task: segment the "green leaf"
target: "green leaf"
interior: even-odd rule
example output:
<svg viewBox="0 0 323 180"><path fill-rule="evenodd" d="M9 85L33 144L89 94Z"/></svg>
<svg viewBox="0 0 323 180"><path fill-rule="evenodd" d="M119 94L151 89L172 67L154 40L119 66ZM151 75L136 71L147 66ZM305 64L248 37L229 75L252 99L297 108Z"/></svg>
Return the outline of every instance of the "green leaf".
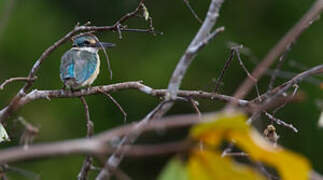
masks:
<svg viewBox="0 0 323 180"><path fill-rule="evenodd" d="M0 143L3 142L10 141L10 139L5 129L1 123L0 124Z"/></svg>
<svg viewBox="0 0 323 180"><path fill-rule="evenodd" d="M158 178L158 180L188 180L187 171L185 166L182 161L177 158L173 158L171 161L169 161L165 168L162 171Z"/></svg>
<svg viewBox="0 0 323 180"><path fill-rule="evenodd" d="M149 14L148 10L144 4L142 4L143 12L144 19L147 21L149 18Z"/></svg>

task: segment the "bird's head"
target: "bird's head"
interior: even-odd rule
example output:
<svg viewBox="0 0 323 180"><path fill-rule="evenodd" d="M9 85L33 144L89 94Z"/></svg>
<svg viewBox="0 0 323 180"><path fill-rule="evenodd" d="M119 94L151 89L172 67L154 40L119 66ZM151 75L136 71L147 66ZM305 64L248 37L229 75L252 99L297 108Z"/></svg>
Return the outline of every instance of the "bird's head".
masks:
<svg viewBox="0 0 323 180"><path fill-rule="evenodd" d="M73 47L84 47L101 48L111 48L115 46L115 44L113 43L104 42L100 42L98 38L95 35L91 34L86 34L82 35L76 36L72 38L73 43Z"/></svg>

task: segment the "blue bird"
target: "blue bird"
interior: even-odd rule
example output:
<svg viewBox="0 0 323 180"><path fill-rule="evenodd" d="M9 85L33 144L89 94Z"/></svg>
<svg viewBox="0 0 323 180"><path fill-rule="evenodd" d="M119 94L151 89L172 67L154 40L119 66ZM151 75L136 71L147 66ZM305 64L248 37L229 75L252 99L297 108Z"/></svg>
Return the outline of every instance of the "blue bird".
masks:
<svg viewBox="0 0 323 180"><path fill-rule="evenodd" d="M87 87L91 85L97 77L99 73L100 65L100 59L98 54L99 48L110 48L116 45L112 43L100 42L96 36L92 34L87 34L79 36L72 38L73 42L73 47L64 54L61 59L60 72L60 77L65 87L73 90L82 88L83 87Z"/></svg>

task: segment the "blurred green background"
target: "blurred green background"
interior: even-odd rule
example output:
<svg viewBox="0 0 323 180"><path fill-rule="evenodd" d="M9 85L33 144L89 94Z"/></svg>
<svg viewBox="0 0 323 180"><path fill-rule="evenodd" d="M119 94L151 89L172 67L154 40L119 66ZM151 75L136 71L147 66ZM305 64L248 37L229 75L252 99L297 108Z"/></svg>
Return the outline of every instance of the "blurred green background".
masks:
<svg viewBox="0 0 323 180"><path fill-rule="evenodd" d="M90 20L93 25L111 25L124 14L135 9L139 1L131 0L111 0L107 1L65 0L48 1L40 0L14 0L7 24L1 26L0 43L0 81L17 76L26 76L33 64L45 49L73 28L77 22L84 23ZM110 80L105 60L102 60L101 72L94 85L109 84L119 82L143 80L145 84L155 88L165 88L178 60L200 26L182 0L152 1L147 0L146 4L152 17L155 29L162 31L165 35L154 36L142 33L123 33L124 38L120 41L116 32L99 32L98 36L102 41L115 42L118 46L109 52L115 79ZM219 75L225 60L229 55L228 42L240 43L250 48L259 61L268 51L300 18L312 4L313 0L261 0L230 1L224 3L217 26L225 26L226 30L213 42L201 51L189 69L182 85L182 89L196 89L212 91L214 87L214 80ZM17 145L22 131L16 120L19 115L40 128L40 133L35 142L49 142L84 137L86 132L83 108L79 99L65 99L39 100L26 105L8 120L8 130L13 142L0 145L0 148ZM290 104L278 112L277 117L294 124L299 130L297 134L289 129L277 126L280 137L279 143L288 148L304 155L310 159L316 171L323 173L322 149L323 130L316 127L320 111L315 102L322 97L322 92L317 85L307 82L300 84L300 88L305 94L305 99L300 103ZM319 20L312 25L299 39L288 55L288 60L283 67L283 71L302 72L304 67L311 67L322 63L323 21ZM75 179L80 169L84 157L77 155L65 157L55 157L11 164L12 166L22 168L40 175L41 179L51 180L64 179ZM101 95L86 97L95 126L96 133L124 124L122 115L111 101ZM133 90L128 90L112 94L124 108L128 114L128 124L143 117L158 103L158 99ZM169 157L127 158L120 167L133 179L155 179ZM70 48L72 44L68 43L59 48L46 59L38 74L38 79L34 85L34 89L60 89L62 84L59 78L59 70L60 58L64 52ZM236 60L234 61L225 76L220 92L230 96L246 76ZM138 142L145 143L155 143L176 140L185 137L187 129L144 134ZM3 108L23 85L20 81L7 86L0 94L0 104ZM224 103L215 101L200 100L200 108L203 112L220 110ZM210 1L191 0L191 4L199 16L203 18L207 10ZM168 114L195 112L190 104L178 103ZM145 28L147 23L139 18L134 18L127 23L130 28ZM269 75L259 81L260 92L265 92L268 86ZM243 60L250 71L256 66L248 56L242 56ZM9 179L31 179L14 172L8 172ZM1 0L0 5L0 15L4 15L8 0ZM276 85L288 79L278 78ZM248 98L256 97L254 90ZM91 177L95 176L97 172L91 172ZM265 125L270 122L264 118ZM299 63L296 68L293 62Z"/></svg>

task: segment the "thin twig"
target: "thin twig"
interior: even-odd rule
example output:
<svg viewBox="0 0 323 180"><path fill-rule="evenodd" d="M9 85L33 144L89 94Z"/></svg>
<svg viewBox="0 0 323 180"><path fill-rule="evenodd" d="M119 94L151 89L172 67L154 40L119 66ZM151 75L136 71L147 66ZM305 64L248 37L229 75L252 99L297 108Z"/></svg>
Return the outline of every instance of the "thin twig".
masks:
<svg viewBox="0 0 323 180"><path fill-rule="evenodd" d="M203 22L202 21L194 10L190 4L189 0L184 0L184 2L193 15L196 20L200 23L202 24Z"/></svg>
<svg viewBox="0 0 323 180"><path fill-rule="evenodd" d="M99 91L106 96L111 99L111 100L117 107L123 115L124 117L124 122L126 122L127 118L127 114L120 104L117 102L118 101L114 99L110 94L103 91Z"/></svg>
<svg viewBox="0 0 323 180"><path fill-rule="evenodd" d="M241 47L235 47L233 48L234 50L240 65L243 69L247 75L249 79L251 79L254 83L256 90L257 95L259 99L259 101L261 101L259 89L257 83L257 79L255 78L251 75L246 67L243 62L240 55L239 48Z"/></svg>
<svg viewBox="0 0 323 180"><path fill-rule="evenodd" d="M36 180L40 180L40 175L36 173L23 169L7 165L6 163L4 166L4 169L7 171L17 172L15 173L21 174L21 175L26 177L29 178Z"/></svg>
<svg viewBox="0 0 323 180"><path fill-rule="evenodd" d="M291 129L296 133L299 131L291 124L289 124L285 122L284 121L274 117L274 116L269 113L265 111L264 110L265 115L271 120L277 124L280 125L287 127Z"/></svg>
<svg viewBox="0 0 323 180"><path fill-rule="evenodd" d="M94 131L93 127L94 125L90 118L90 115L88 105L84 97L85 96L80 96L80 99L84 107L85 115L86 119L87 131L87 137L89 138L93 135Z"/></svg>
<svg viewBox="0 0 323 180"><path fill-rule="evenodd" d="M295 87L293 93L292 92L291 96L288 97L283 104L279 106L273 110L273 115L275 115L277 111L284 107L286 105L287 105L288 102L292 100L296 93L299 87L297 84L292 85Z"/></svg>
<svg viewBox="0 0 323 180"><path fill-rule="evenodd" d="M215 87L213 92L216 92L214 93L218 92L218 91L220 87L220 85L223 79L224 75L228 68L234 56L234 52L235 53L233 49L231 49L229 58L227 59L223 68L220 75L215 84Z"/></svg>
<svg viewBox="0 0 323 180"><path fill-rule="evenodd" d="M262 104L262 105L257 108L257 111L260 112L267 108L273 103L274 103L277 98L278 98L290 88L296 84L303 80L307 77L317 74L322 74L323 72L323 64L316 66L309 69L295 76L295 77L279 86L273 89L272 91L268 92L261 96L262 97L267 97Z"/></svg>
<svg viewBox="0 0 323 180"><path fill-rule="evenodd" d="M274 87L274 83L282 66L284 62L286 59L288 52L292 49L290 48L294 45L292 44L290 44L287 48L285 52L283 52L279 59L278 64L277 63L276 67L271 76L271 78L268 89L270 90Z"/></svg>
<svg viewBox="0 0 323 180"><path fill-rule="evenodd" d="M30 143L32 143L36 135L38 135L39 131L39 128L34 126L30 123L26 121L23 117L18 117L18 122L19 122L24 126L24 130L23 133L20 138L20 144L23 144L25 149L27 149Z"/></svg>
<svg viewBox="0 0 323 180"><path fill-rule="evenodd" d="M200 119L202 118L202 114L198 107L199 103L193 99L192 98L188 98L194 109L198 115Z"/></svg>
<svg viewBox="0 0 323 180"><path fill-rule="evenodd" d="M85 114L87 127L87 137L89 140L92 136L94 132L93 127L93 122L91 121L90 116L88 105L84 97L82 96L81 95L80 99L84 107ZM78 175L78 180L87 180L88 178L88 173L93 162L93 158L89 155L87 155L87 156L83 163L81 170Z"/></svg>
<svg viewBox="0 0 323 180"><path fill-rule="evenodd" d="M10 78L4 81L0 86L0 90L3 90L6 85L12 82L17 81L34 81L38 78L36 77L31 78L27 77L13 77L15 78Z"/></svg>

